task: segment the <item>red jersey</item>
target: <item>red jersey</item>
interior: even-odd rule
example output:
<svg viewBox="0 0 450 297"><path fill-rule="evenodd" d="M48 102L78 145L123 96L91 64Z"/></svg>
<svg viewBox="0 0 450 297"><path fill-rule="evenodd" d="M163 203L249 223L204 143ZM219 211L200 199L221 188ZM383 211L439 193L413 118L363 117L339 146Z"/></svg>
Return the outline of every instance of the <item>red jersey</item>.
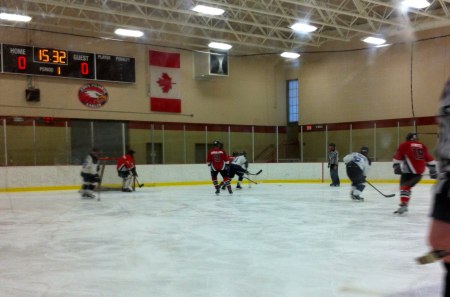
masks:
<svg viewBox="0 0 450 297"><path fill-rule="evenodd" d="M133 156L130 155L130 154L126 154L117 160L117 170L120 171L128 171L132 170L135 166L135 162Z"/></svg>
<svg viewBox="0 0 450 297"><path fill-rule="evenodd" d="M224 150L217 147L213 148L208 151L207 159L207 163L211 165L212 169L216 171L220 171L224 169L226 164L230 163L229 162L228 156Z"/></svg>
<svg viewBox="0 0 450 297"><path fill-rule="evenodd" d="M434 158L429 154L428 150L425 145L415 140L407 141L400 144L393 158L393 162L401 165L402 173L422 174L425 170L427 164L434 164Z"/></svg>

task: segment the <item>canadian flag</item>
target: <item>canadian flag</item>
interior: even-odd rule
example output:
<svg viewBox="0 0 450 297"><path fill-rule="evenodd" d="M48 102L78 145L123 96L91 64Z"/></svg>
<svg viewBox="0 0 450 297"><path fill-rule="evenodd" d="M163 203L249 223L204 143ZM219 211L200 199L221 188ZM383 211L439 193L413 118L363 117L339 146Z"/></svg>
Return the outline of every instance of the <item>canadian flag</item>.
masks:
<svg viewBox="0 0 450 297"><path fill-rule="evenodd" d="M150 111L181 113L181 97L179 93L180 53L172 53L150 50L149 53L150 77Z"/></svg>

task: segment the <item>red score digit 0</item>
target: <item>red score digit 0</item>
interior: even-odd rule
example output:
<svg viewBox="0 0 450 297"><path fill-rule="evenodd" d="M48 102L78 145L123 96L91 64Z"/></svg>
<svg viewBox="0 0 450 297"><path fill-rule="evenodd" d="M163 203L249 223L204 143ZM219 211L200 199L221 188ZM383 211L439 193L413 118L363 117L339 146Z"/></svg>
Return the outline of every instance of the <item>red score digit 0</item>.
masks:
<svg viewBox="0 0 450 297"><path fill-rule="evenodd" d="M18 69L23 70L25 70L27 66L26 57L24 56L18 56L17 61L17 65Z"/></svg>
<svg viewBox="0 0 450 297"><path fill-rule="evenodd" d="M80 65L80 70L82 75L88 75L89 73L89 67L88 63L84 62L81 62Z"/></svg>

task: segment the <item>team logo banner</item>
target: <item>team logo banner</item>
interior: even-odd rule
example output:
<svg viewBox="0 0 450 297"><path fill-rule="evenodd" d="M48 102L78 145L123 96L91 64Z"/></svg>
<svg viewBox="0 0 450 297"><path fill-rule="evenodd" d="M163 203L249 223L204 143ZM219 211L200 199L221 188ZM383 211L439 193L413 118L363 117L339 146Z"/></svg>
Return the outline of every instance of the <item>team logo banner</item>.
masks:
<svg viewBox="0 0 450 297"><path fill-rule="evenodd" d="M86 106L90 108L99 108L106 104L108 100L109 96L107 91L102 85L95 83L90 83L84 85L79 89L78 96L81 103Z"/></svg>
<svg viewBox="0 0 450 297"><path fill-rule="evenodd" d="M149 53L150 81L150 111L180 113L181 111L181 97L179 93L180 69L180 53L172 53L150 50Z"/></svg>

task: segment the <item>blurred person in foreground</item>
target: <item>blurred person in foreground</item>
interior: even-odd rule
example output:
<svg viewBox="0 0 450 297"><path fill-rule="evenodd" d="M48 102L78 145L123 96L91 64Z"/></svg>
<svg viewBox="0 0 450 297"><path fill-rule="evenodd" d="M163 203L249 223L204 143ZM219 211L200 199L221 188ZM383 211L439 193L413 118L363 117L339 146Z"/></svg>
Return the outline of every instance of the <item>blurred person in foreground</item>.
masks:
<svg viewBox="0 0 450 297"><path fill-rule="evenodd" d="M443 297L450 297L450 79L446 85L440 100L439 109L437 117L437 121L439 125L439 137L436 149L436 156L439 166L439 177L437 183L434 187L434 198L431 215L432 219L429 234L429 242L434 252L444 251L443 264L446 271L444 277Z"/></svg>

